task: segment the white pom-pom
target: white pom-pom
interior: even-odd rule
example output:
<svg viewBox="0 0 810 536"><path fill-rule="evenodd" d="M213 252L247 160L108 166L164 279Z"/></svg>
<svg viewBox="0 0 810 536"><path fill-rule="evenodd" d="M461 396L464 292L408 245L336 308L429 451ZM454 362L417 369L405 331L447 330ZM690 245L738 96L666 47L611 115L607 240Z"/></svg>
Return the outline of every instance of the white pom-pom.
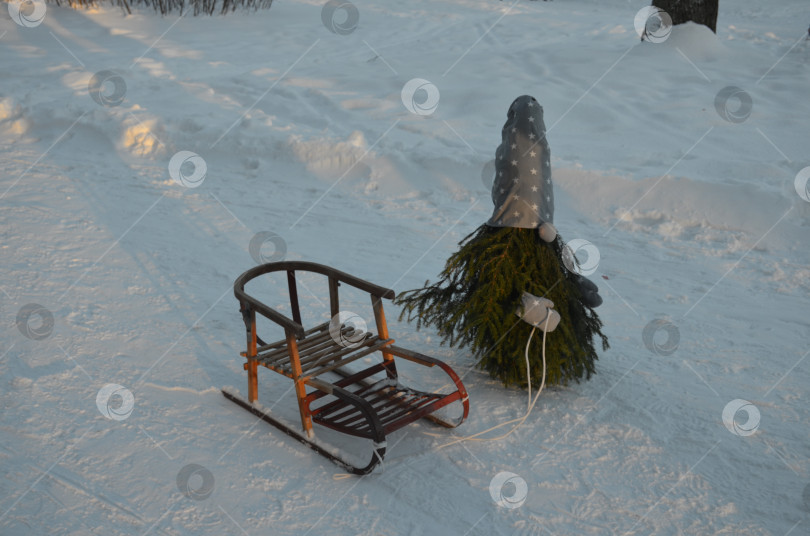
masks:
<svg viewBox="0 0 810 536"><path fill-rule="evenodd" d="M557 234L556 228L549 222L545 222L539 227L538 231L540 238L546 242L549 243L553 242L556 238Z"/></svg>

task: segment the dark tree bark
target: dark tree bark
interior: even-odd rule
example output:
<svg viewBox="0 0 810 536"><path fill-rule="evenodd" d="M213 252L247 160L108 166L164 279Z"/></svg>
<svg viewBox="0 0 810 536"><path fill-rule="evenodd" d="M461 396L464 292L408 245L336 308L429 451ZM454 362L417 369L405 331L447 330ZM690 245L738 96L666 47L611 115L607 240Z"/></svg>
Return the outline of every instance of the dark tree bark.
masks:
<svg viewBox="0 0 810 536"><path fill-rule="evenodd" d="M662 9L670 15L673 25L684 23L690 21L707 26L715 33L719 6L719 0L652 0L652 6Z"/></svg>

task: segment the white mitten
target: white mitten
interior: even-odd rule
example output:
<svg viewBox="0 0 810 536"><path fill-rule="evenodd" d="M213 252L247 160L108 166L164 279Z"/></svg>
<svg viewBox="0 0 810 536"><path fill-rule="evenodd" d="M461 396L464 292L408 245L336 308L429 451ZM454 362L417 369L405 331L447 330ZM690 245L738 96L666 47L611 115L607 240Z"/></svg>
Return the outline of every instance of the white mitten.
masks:
<svg viewBox="0 0 810 536"><path fill-rule="evenodd" d="M552 301L545 298L537 297L527 292L523 292L521 299L522 302L516 313L521 319L534 326L544 331L550 332L555 330L561 319L561 315L553 309L554 305ZM549 324L546 325L547 319Z"/></svg>
<svg viewBox="0 0 810 536"><path fill-rule="evenodd" d="M556 239L557 233L556 229L550 222L545 222L538 228L538 232L541 239L548 243L552 242Z"/></svg>

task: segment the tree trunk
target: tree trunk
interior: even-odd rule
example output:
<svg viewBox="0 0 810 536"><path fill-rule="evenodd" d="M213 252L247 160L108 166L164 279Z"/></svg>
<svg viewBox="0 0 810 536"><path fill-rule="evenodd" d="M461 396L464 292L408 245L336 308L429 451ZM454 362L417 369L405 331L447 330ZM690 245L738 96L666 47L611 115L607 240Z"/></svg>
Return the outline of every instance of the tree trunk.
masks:
<svg viewBox="0 0 810 536"><path fill-rule="evenodd" d="M675 25L690 21L707 26L715 33L718 13L718 8L719 0L652 0L652 6L662 9L668 13L672 20L672 24Z"/></svg>

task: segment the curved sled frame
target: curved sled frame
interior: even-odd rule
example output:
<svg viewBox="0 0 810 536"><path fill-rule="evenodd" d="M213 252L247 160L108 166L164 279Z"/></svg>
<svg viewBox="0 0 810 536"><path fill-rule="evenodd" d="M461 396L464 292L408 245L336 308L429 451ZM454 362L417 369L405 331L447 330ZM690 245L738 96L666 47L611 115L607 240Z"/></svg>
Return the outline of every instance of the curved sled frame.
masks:
<svg viewBox="0 0 810 536"><path fill-rule="evenodd" d="M247 350L241 354L247 359L244 368L248 374L248 396L246 400L223 389L225 396L354 474L368 474L383 460L386 450L385 435L421 418L426 418L444 427L456 427L465 420L469 412L468 396L461 380L451 367L437 359L393 345L394 341L389 338L381 299L394 299L395 292L324 265L300 261L287 261L259 265L241 274L234 283L234 294L239 303L246 329ZM331 336L327 322L306 330L302 324L295 275L296 271L320 273L328 278L331 318L335 318L340 313L338 288L342 283L369 293L378 333L358 333L353 326L340 325L341 333L350 337L351 345ZM258 364L294 380L303 434L274 418L255 403L258 397ZM313 422L343 433L372 440L373 445L372 460L364 467L357 467L313 442ZM398 383L395 356L423 366L441 368L450 378L456 390L448 394L428 393L408 388ZM246 284L257 277L274 272L286 272L292 315L292 319L269 307L245 291ZM256 320L258 314L281 326L286 334L284 339L268 344L258 336ZM435 411L457 401L461 402L464 411L459 418L449 422L433 415ZM358 372L347 369L345 365L378 351L382 354L382 361ZM339 381L331 382L323 378L328 371L343 377ZM376 380L372 377L383 373L386 379Z"/></svg>

